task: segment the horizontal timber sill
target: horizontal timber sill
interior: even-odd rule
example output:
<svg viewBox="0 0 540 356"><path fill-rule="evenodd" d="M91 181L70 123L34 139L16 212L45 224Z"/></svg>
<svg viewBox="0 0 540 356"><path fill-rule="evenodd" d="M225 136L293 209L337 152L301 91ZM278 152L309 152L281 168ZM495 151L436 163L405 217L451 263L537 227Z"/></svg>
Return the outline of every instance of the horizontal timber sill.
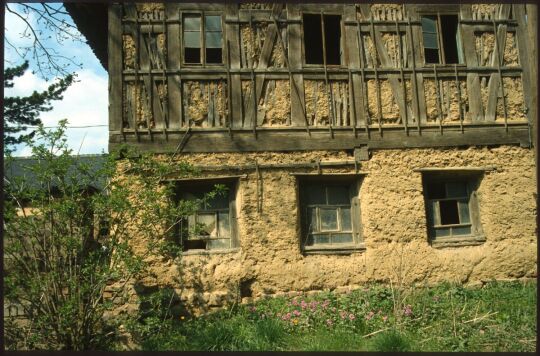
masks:
<svg viewBox="0 0 540 356"><path fill-rule="evenodd" d="M319 254L332 255L338 254L343 255L347 255L355 253L364 252L366 248L364 243L360 243L356 245L340 246L335 245L326 247L304 247L303 254L306 255L321 255Z"/></svg>
<svg viewBox="0 0 540 356"><path fill-rule="evenodd" d="M431 240L431 246L434 248L459 247L472 246L476 246L484 244L486 240L484 236L470 236L466 237L446 238L442 238Z"/></svg>
<svg viewBox="0 0 540 356"><path fill-rule="evenodd" d="M269 126L256 127L257 132L288 132L305 131L305 126L279 126L270 127ZM471 128L483 128L487 129L494 128L505 128L504 122L479 122L471 123L463 123L464 130ZM190 130L192 134L201 133L225 133L229 134L229 129L226 127L220 127L204 128L191 126ZM163 134L163 128L155 128L150 130L146 129L137 129L138 135L153 134L151 135ZM442 126L444 130L461 130L461 126L459 122L445 123ZM420 130L433 131L439 131L440 127L438 123L433 123L420 126ZM527 128L528 121L510 121L506 124L510 127L523 127ZM330 128L326 126L309 126L311 132L317 132L328 133ZM404 126L395 124L382 125L383 130L403 130ZM134 134L135 130L126 128L121 131L109 131L111 135L124 134ZM353 126L343 127L337 127L333 126L332 130L336 132L345 132L353 130ZM231 130L233 133L249 133L253 134L253 128L239 129L235 128ZM168 134L185 134L185 128L179 129L165 129ZM373 124L368 128L374 132L377 132L379 125ZM408 126L408 130L417 131L417 126ZM365 130L365 126L357 125L356 130Z"/></svg>
<svg viewBox="0 0 540 356"><path fill-rule="evenodd" d="M489 171L496 171L498 167L494 166L486 166L484 167L443 167L439 168L435 167L430 167L413 169L414 172L434 172L455 171L478 171L482 172Z"/></svg>
<svg viewBox="0 0 540 356"><path fill-rule="evenodd" d="M259 130L255 133L248 130L232 130L230 134L227 130L192 131L183 147L182 152L246 152L279 151L334 150L348 150L367 145L369 149L395 149L469 146L514 145L529 146L529 131L528 124L520 124L508 125L507 129L502 125L475 125L467 126L462 133L459 125L452 127L443 127L442 135L437 126L433 127L422 127L418 132L416 128L411 128L406 133L402 127L384 128L381 132L371 129L369 135L363 130L358 129L355 133L350 129L311 129L309 135L303 126L285 129ZM149 135L148 132L142 131L137 134L125 132L121 133L109 132L109 151L124 143L138 148L143 151L162 153L174 152L184 137L185 131L180 130L175 132L166 132L158 131Z"/></svg>
<svg viewBox="0 0 540 356"><path fill-rule="evenodd" d="M230 254L239 252L242 250L239 248L229 248L231 249L211 250L191 250L185 251L181 254L184 256L194 256L209 255L226 254Z"/></svg>
<svg viewBox="0 0 540 356"><path fill-rule="evenodd" d="M354 166L356 161L350 160L341 161L311 162L298 162L292 163L270 164L258 164L230 165L195 165L196 168L203 172L218 171L231 171L238 170L242 171L249 170L279 169L304 168L310 168L315 169L321 167L333 167ZM199 179L217 179L223 177L207 177ZM244 175L232 176L230 177L235 177L248 178L245 173ZM294 175L309 175L305 173L294 173ZM331 173L325 174L334 176L339 174ZM353 176L353 174L346 174L349 176ZM170 179L176 181L179 179ZM362 174L360 171L358 174Z"/></svg>
<svg viewBox="0 0 540 356"><path fill-rule="evenodd" d="M201 76L207 76L214 75L222 79L226 79L227 73L234 74L251 75L251 73L269 75L282 75L288 77L289 71L285 68L256 69L246 68L232 68L228 70L224 67L216 66L203 68L199 66L197 67L182 67L178 69L137 69L137 71L130 69L123 69L123 75L132 77L152 74L159 78L164 75L181 75L183 80L197 78L206 79ZM413 73L422 73L426 75L433 75L433 65L421 67L408 67L404 68L386 67L377 67L377 76L392 75L400 75L402 70L404 74L410 75ZM358 74L362 73L368 76L375 74L375 68L368 67L362 68L349 68L345 66L340 66L336 67L327 67L327 71L328 75L339 75ZM482 66L484 67L468 67L461 65L457 67L458 76L464 76L470 73L497 73L499 69L496 67ZM323 66L310 66L299 69L290 69L291 74L318 75L325 75L325 71ZM452 65L436 65L437 76L447 75L455 78L455 67ZM520 75L522 71L522 67L518 66L502 66L500 69L503 74L510 76L515 76Z"/></svg>

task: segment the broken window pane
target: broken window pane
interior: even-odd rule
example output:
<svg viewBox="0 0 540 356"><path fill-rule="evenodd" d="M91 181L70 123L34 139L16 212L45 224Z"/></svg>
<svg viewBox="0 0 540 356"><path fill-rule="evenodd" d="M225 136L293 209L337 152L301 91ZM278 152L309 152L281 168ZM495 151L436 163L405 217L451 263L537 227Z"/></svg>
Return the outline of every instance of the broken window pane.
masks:
<svg viewBox="0 0 540 356"><path fill-rule="evenodd" d="M214 198L208 200L206 208L209 209L227 209L228 207L229 201L228 192L220 192L215 195Z"/></svg>
<svg viewBox="0 0 540 356"><path fill-rule="evenodd" d="M330 186L327 188L328 198L328 203L329 205L338 204L350 204L349 193L349 189L348 187L340 186Z"/></svg>
<svg viewBox="0 0 540 356"><path fill-rule="evenodd" d="M434 16L422 16L421 19L422 31L425 32L431 33L435 33L437 32L437 28L436 19Z"/></svg>
<svg viewBox="0 0 540 356"><path fill-rule="evenodd" d="M337 209L329 209L321 208L319 211L320 215L321 225L321 231L335 231L338 229L337 216Z"/></svg>
<svg viewBox="0 0 540 356"><path fill-rule="evenodd" d="M216 218L215 213L200 213L197 215L198 233L201 236L217 237L217 233Z"/></svg>
<svg viewBox="0 0 540 356"><path fill-rule="evenodd" d="M459 220L458 209L456 200L449 200L447 201L440 201L439 204L441 223L441 225L459 224Z"/></svg>

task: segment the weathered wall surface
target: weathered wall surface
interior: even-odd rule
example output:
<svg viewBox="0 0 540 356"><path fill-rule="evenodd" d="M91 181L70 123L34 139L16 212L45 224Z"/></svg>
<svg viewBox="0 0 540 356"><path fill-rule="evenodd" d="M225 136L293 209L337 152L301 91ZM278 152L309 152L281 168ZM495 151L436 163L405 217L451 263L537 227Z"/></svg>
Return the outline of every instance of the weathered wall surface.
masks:
<svg viewBox="0 0 540 356"><path fill-rule="evenodd" d="M296 179L290 172L315 172L315 169L261 169L263 189L261 213L257 211L257 177L254 170L245 171L247 177L240 179L237 194L237 217L240 248L232 252L184 255L179 263L161 259L149 260L152 266L142 284L146 286L167 286L175 288L180 298L194 306L198 304L218 305L239 295L257 297L288 292L341 288L373 281L396 281L399 275L408 283L434 283L445 281L472 283L484 280L530 277L537 276L535 225L536 209L533 194L535 190L534 155L531 149L505 146L493 148L382 150L373 152L370 160L361 163L359 169L367 173L361 185L360 195L362 234L367 249L348 255L304 255L301 251ZM421 173L412 170L425 167L460 167L496 166L496 170L485 173L478 189L480 218L486 241L482 245L434 249L428 242ZM354 159L348 152L314 151L295 153L182 154L178 159L198 165L250 164L293 163L316 161L340 161ZM334 172L354 172L354 167L346 168L322 168L323 174ZM202 172L207 177L233 175L239 171ZM134 234L132 242L138 252L144 251L145 243Z"/></svg>

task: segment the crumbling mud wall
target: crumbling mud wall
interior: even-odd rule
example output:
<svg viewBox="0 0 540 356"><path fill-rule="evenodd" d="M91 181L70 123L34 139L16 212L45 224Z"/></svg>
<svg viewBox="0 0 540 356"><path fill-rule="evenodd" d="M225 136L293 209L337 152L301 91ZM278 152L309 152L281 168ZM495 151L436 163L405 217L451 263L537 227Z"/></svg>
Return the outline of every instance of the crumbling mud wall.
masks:
<svg viewBox="0 0 540 356"><path fill-rule="evenodd" d="M415 149L374 151L370 160L360 163L359 169L366 174L362 181L359 195L361 230L366 249L349 255L305 255L301 250L296 177L290 173L315 173L317 168L261 169L259 177L254 170L241 171L236 198L239 248L227 251L203 253L188 253L178 260L149 259L150 267L145 278L137 282L139 288L173 287L180 300L187 305L205 310L238 300L248 301L253 298L299 291L351 288L369 282L388 282L402 277L407 284L449 281L472 283L495 279L533 278L537 276L535 224L536 213L534 152L529 149L511 146L491 147L474 147L463 149ZM480 220L487 241L476 246L435 247L428 242L421 173L414 169L429 167L482 167L493 166L495 170L485 172L477 191ZM352 154L342 151L313 151L294 153L228 153L186 154L179 156L179 160L202 166L261 164L296 163L352 160ZM136 253L143 253L147 244L135 232L131 241ZM239 175L237 170L203 171L202 177ZM353 166L341 168L322 168L323 173L354 173ZM403 260L401 270L397 265Z"/></svg>
<svg viewBox="0 0 540 356"><path fill-rule="evenodd" d="M184 110L186 121L190 121L194 127L222 127L226 126L227 114L227 84L223 81L186 81L183 86Z"/></svg>
<svg viewBox="0 0 540 356"><path fill-rule="evenodd" d="M291 110L290 103L290 84L288 80L266 80L263 89L263 94L259 100L258 111L258 116L263 117L262 126L285 126L290 124L290 114Z"/></svg>
<svg viewBox="0 0 540 356"><path fill-rule="evenodd" d="M459 80L459 91L455 80L447 79L439 79L437 84L434 79L424 79L424 87L426 107L426 115L428 122L437 122L441 121L443 124L447 122L459 122L462 118L464 122L471 122L471 115L466 110L468 107L468 96L466 82L465 80Z"/></svg>
<svg viewBox="0 0 540 356"><path fill-rule="evenodd" d="M328 87L323 79L319 81L311 80L304 80L304 88L306 111L307 118L309 123L314 126L327 126L331 124L333 126L348 126L352 124L349 113L349 87L347 82L343 81L330 81ZM331 104L333 101L333 108Z"/></svg>

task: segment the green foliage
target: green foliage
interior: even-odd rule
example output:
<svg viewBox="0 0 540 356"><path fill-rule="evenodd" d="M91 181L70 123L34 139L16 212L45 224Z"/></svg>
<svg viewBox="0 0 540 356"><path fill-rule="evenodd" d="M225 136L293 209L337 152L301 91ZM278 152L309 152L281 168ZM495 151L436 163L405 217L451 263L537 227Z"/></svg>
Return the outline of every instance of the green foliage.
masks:
<svg viewBox="0 0 540 356"><path fill-rule="evenodd" d="M75 79L73 75L67 75L48 87L46 91L40 92L35 91L29 96L23 97L17 96L9 97L11 96L4 97L4 146L8 148L12 145L19 144L32 137L35 133L35 131L25 135L16 135L19 133L26 130L28 126L35 126L41 123L39 116L42 112L46 112L52 110L51 101L61 100L66 89L73 83ZM4 88L9 88L13 87L13 80L18 77L22 76L29 66L28 62L24 62L22 65L4 70Z"/></svg>
<svg viewBox="0 0 540 356"><path fill-rule="evenodd" d="M371 347L373 351L386 352L401 352L412 351L410 348L410 344L406 338L396 330L392 330L376 335L371 342Z"/></svg>
<svg viewBox="0 0 540 356"><path fill-rule="evenodd" d="M468 288L458 285L446 283L433 287L420 287L410 290L404 306L395 314L392 290L385 286L373 285L345 294L326 292L308 296L302 293L295 296L264 299L252 305L243 305L195 318L171 318L167 323L161 324L162 332L158 332L157 326L139 342L143 350L199 350L243 351L266 350L301 351L383 351L393 352L408 351L534 351L536 338L536 284L517 282L491 282L480 288ZM349 320L350 313L356 316L354 320ZM295 315L295 310L302 314Z"/></svg>
<svg viewBox="0 0 540 356"><path fill-rule="evenodd" d="M172 248L171 235L174 225L193 212L197 205L170 204L175 184L162 181L164 177L172 173L182 176L197 174L190 166L178 163L172 165L148 156L141 156L124 149L129 154L122 160L117 160L114 154L106 158L102 167L95 169L71 155L66 143L65 132L66 121L61 121L59 130L47 132L40 124L34 138L28 140L35 164L28 167L32 178L11 176L5 188L4 243L4 297L7 302L19 304L23 308L27 323L7 322L11 327L4 329L7 349L106 349L118 334L118 324L124 320L110 316L115 301L121 304L125 301L125 287L128 282L139 278L146 268L145 258L156 254L165 260L177 258L179 246ZM135 253L130 242L133 238L133 231L137 231L137 236L148 242L145 251ZM100 193L88 188L100 181L104 186ZM114 291L111 296L103 297L111 287ZM158 324L158 320L147 319L147 324ZM12 158L8 156L5 163L8 169ZM149 300L150 307L158 302Z"/></svg>

